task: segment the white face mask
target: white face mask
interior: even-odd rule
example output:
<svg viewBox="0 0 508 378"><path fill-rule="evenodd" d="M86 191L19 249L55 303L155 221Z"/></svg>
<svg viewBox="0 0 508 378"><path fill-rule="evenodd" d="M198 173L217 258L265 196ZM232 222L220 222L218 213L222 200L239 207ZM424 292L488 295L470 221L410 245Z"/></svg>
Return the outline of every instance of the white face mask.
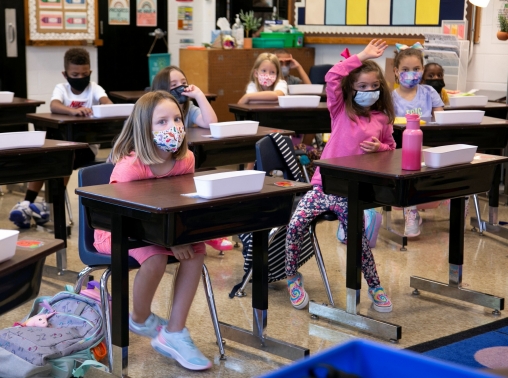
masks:
<svg viewBox="0 0 508 378"><path fill-rule="evenodd" d="M353 99L357 104L363 107L369 107L373 105L379 98L380 94L380 90L376 90L372 91L357 91Z"/></svg>
<svg viewBox="0 0 508 378"><path fill-rule="evenodd" d="M154 138L154 142L159 149L166 152L176 153L182 144L186 134L183 127L176 126L172 126L167 129L160 131L152 131Z"/></svg>
<svg viewBox="0 0 508 378"><path fill-rule="evenodd" d="M287 77L289 75L290 69L288 66L281 66L281 72L283 77Z"/></svg>

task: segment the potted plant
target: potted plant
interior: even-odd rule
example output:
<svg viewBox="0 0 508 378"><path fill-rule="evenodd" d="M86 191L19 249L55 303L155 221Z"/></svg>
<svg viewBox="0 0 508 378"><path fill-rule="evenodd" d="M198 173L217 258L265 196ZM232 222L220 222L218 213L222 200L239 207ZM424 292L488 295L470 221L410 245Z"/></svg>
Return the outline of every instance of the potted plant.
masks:
<svg viewBox="0 0 508 378"><path fill-rule="evenodd" d="M262 22L262 18L256 18L254 15L254 11L250 11L245 13L241 9L239 15L245 30L245 31L244 48L252 48L252 43L251 32L256 31L260 27Z"/></svg>
<svg viewBox="0 0 508 378"><path fill-rule="evenodd" d="M508 40L508 20L505 15L504 13L500 13L498 16L500 31L497 32L497 38L500 40L504 40L502 41Z"/></svg>

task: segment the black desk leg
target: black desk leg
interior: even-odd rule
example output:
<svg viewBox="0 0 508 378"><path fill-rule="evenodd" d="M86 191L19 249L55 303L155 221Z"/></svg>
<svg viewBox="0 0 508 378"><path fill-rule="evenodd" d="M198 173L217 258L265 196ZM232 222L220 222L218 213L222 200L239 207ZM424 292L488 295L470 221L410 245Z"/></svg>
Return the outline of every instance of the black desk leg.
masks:
<svg viewBox="0 0 508 378"><path fill-rule="evenodd" d="M271 338L265 335L265 330L267 325L268 293L268 238L269 230L261 230L253 233L253 263L252 286L253 328L252 332L239 328L235 326L220 322L220 329L224 339L229 339L244 345L292 360L296 360L309 355L309 350L295 345Z"/></svg>
<svg viewBox="0 0 508 378"><path fill-rule="evenodd" d="M448 284L443 283L419 277L410 276L410 286L415 289L413 294L418 295L420 290L428 291L437 294L494 309L493 314L499 314L499 310L504 310L504 299L493 295L465 289L461 288L464 248L464 231L465 221L464 217L465 211L465 197L451 199L450 208L449 245L449 280Z"/></svg>
<svg viewBox="0 0 508 378"><path fill-rule="evenodd" d="M60 239L64 241L64 248L56 253L57 272L60 274L67 269L67 257L66 253L67 241L67 230L65 208L65 188L63 178L59 178L46 181L50 186L49 190L52 196L53 209L54 229L55 238Z"/></svg>
<svg viewBox="0 0 508 378"><path fill-rule="evenodd" d="M111 338L113 346L113 361L112 372L116 377L128 376L128 351L129 339L128 316L129 294L128 257L128 233L127 220L123 217L116 214L111 214L112 228L112 276L113 278L111 283L112 293L112 325L112 333Z"/></svg>
<svg viewBox="0 0 508 378"><path fill-rule="evenodd" d="M401 327L397 325L381 321L359 314L357 306L360 302L361 276L362 237L363 215L363 203L359 197L361 183L350 181L348 187L348 215L346 277L346 308L345 310L311 302L309 305L309 311L312 315L316 315L382 338L396 341L401 338Z"/></svg>

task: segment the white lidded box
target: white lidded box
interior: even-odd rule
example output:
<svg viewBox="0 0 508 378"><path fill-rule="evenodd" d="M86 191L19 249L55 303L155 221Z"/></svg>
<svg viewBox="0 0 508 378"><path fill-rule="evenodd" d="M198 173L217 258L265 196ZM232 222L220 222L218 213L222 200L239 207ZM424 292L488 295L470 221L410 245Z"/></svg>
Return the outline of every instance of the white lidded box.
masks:
<svg viewBox="0 0 508 378"><path fill-rule="evenodd" d="M45 141L46 131L24 131L22 132L1 133L0 142L0 150L14 149L19 148L30 148L39 147L43 146Z"/></svg>
<svg viewBox="0 0 508 378"><path fill-rule="evenodd" d="M321 97L313 95L305 96L307 95L290 95L286 96L279 96L278 99L280 107L316 107L319 105Z"/></svg>
<svg viewBox="0 0 508 378"><path fill-rule="evenodd" d="M288 89L290 94L292 95L303 94L322 94L324 85L320 84L299 84L297 85L288 85Z"/></svg>
<svg viewBox="0 0 508 378"><path fill-rule="evenodd" d="M131 114L135 104L105 104L103 105L92 105L92 109L94 117L107 117L124 116L128 116Z"/></svg>
<svg viewBox="0 0 508 378"><path fill-rule="evenodd" d="M196 190L199 196L206 199L211 199L235 195L259 192L263 187L265 175L266 173L262 171L249 170L224 172L193 177L196 186Z"/></svg>
<svg viewBox="0 0 508 378"><path fill-rule="evenodd" d="M7 260L11 258L15 255L16 248L16 244L18 239L19 231L17 230L8 230L0 229L0 263Z"/></svg>
<svg viewBox="0 0 508 378"><path fill-rule="evenodd" d="M6 103L11 102L13 101L14 93L15 92L4 91L0 91L0 103Z"/></svg>
<svg viewBox="0 0 508 378"><path fill-rule="evenodd" d="M446 111L435 111L434 114L436 123L443 125L450 124L457 124L461 125L466 124L479 124L482 122L485 111L475 110L448 110Z"/></svg>
<svg viewBox="0 0 508 378"><path fill-rule="evenodd" d="M456 107L479 106L484 106L486 105L488 101L488 97L486 96L463 96L457 95L455 96L449 96L450 107Z"/></svg>
<svg viewBox="0 0 508 378"><path fill-rule="evenodd" d="M449 145L430 148L423 150L425 166L433 168L439 168L452 165L469 163L473 160L478 147L464 144L457 144L453 145Z"/></svg>
<svg viewBox="0 0 508 378"><path fill-rule="evenodd" d="M259 122L247 120L248 121L238 121L224 122L210 123L210 130L212 137L217 138L231 137L235 136L250 135L254 135L257 133Z"/></svg>

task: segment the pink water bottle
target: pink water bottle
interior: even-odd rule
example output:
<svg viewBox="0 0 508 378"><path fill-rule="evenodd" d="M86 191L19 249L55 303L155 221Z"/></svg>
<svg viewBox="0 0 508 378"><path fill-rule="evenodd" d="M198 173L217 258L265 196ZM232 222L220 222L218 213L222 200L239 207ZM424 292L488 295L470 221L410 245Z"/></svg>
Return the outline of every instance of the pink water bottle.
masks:
<svg viewBox="0 0 508 378"><path fill-rule="evenodd" d="M418 114L406 114L407 124L402 137L402 170L421 170L421 158L423 138L423 133L420 128L420 118Z"/></svg>

